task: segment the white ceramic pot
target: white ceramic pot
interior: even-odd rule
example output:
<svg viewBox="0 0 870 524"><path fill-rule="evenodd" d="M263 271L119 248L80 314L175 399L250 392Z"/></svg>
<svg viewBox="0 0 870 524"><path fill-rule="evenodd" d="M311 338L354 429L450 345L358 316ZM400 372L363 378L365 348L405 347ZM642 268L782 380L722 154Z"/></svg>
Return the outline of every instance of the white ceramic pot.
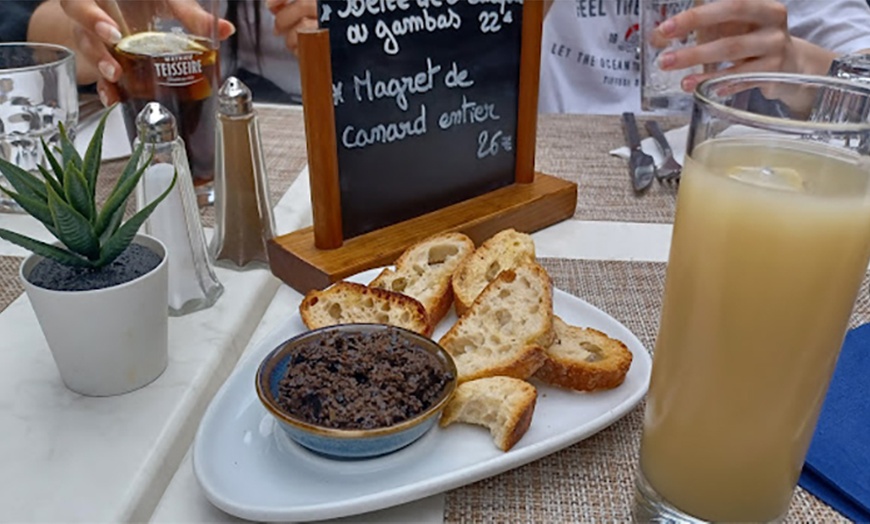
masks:
<svg viewBox="0 0 870 524"><path fill-rule="evenodd" d="M165 246L155 238L138 234L133 242L151 249L161 258L160 264L150 272L124 284L102 289L83 291L57 291L34 286L26 278L42 257L32 254L21 265L20 276L63 381L69 389L88 396L109 396L128 392L142 387L156 379L166 368L168 360L168 266Z"/></svg>

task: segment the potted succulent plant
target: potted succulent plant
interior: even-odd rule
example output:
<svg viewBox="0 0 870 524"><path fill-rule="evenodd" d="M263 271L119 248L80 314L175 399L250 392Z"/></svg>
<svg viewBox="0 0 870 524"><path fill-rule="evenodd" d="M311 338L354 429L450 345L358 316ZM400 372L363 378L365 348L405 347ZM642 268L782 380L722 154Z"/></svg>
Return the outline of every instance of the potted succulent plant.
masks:
<svg viewBox="0 0 870 524"><path fill-rule="evenodd" d="M53 151L43 142L43 148L49 168L40 167L42 179L0 158L0 170L14 190L1 189L28 213L41 222L58 241L50 244L1 228L0 237L33 252L21 265L20 276L64 383L71 389L84 395L105 396L123 393L147 385L162 373L168 363L167 260L165 247L156 239L138 233L139 227L175 185L175 179L165 192L124 222L127 201L143 174L147 162L138 168L142 147L135 149L102 208L97 205L96 191L107 112L101 120L83 158L79 155L65 130L60 128L60 146Z"/></svg>

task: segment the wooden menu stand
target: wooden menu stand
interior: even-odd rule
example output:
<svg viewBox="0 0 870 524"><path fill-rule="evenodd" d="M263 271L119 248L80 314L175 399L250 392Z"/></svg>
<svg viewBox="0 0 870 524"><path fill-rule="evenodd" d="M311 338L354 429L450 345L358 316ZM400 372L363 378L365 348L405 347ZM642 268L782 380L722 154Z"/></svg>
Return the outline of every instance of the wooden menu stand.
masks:
<svg viewBox="0 0 870 524"><path fill-rule="evenodd" d="M520 58L519 96L517 122L515 183L420 216L348 239L343 239L334 112L329 34L326 29L299 32L299 60L303 89L303 99L311 191L313 226L272 239L268 247L271 270L277 277L300 292L324 288L334 282L364 270L392 263L407 247L427 237L441 232L458 231L467 234L477 244L501 230L510 227L526 232L533 232L573 216L576 207L577 191L576 184L534 171L538 89L543 13L543 2L525 2L523 8L522 42Z"/></svg>
<svg viewBox="0 0 870 524"><path fill-rule="evenodd" d="M312 289L321 289L338 280L364 270L392 263L404 249L416 242L440 232L457 231L465 233L477 244L503 229L511 227L521 231L532 232L573 216L576 207L577 189L574 184L552 176L537 174L534 181L528 184L514 184L457 204L347 240L337 249L319 249L315 247L315 229L310 227L276 238L269 243L269 254L272 273L302 294Z"/></svg>

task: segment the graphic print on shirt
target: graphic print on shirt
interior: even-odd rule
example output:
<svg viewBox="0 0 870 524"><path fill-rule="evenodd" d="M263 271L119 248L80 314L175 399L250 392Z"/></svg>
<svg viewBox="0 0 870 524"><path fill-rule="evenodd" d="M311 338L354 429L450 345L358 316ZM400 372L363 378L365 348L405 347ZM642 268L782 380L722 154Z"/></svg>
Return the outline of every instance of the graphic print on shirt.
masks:
<svg viewBox="0 0 870 524"><path fill-rule="evenodd" d="M556 38L550 42L550 53L570 63L587 74L594 74L602 85L626 88L637 88L640 84L640 63L638 54L640 42L639 19L639 0L556 0L556 2L572 1L574 5L574 15L577 19L576 26L588 34L584 43L592 43L589 36L596 35L601 40L590 46L580 45Z"/></svg>
<svg viewBox="0 0 870 524"><path fill-rule="evenodd" d="M640 59L631 55L632 42L637 39L636 25L640 20L640 0L554 0L546 16L542 40L539 111L545 113L616 114L626 111L640 111ZM870 47L870 13L864 0L776 0L788 8L788 26L792 35L839 54L853 53ZM614 66L627 61L632 65L627 70L618 70ZM687 0L672 0L679 3Z"/></svg>

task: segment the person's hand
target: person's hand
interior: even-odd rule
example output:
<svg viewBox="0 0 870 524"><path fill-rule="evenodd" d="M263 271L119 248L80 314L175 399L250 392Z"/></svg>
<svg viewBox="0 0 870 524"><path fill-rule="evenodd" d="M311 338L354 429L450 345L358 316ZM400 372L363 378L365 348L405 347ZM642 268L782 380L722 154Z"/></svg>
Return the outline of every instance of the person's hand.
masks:
<svg viewBox="0 0 870 524"><path fill-rule="evenodd" d="M72 23L73 38L77 59L92 67L84 69L99 72L90 78L79 76L80 83L96 82L101 101L108 106L119 99L115 84L121 77L122 71L120 65L111 55L109 48L119 42L122 37L122 31L116 19L122 19L116 12L114 18L110 14L113 8L117 9L117 3L113 1L99 0L60 0L61 7ZM213 17L194 0L164 0L174 16L193 34L209 35L213 24ZM224 40L234 33L235 29L231 23L225 20L218 20L218 39Z"/></svg>
<svg viewBox="0 0 870 524"><path fill-rule="evenodd" d="M267 6L275 16L274 34L284 37L286 48L295 54L298 54L298 34L301 29L314 29L318 28L317 15L317 7L316 0L266 0Z"/></svg>
<svg viewBox="0 0 870 524"><path fill-rule="evenodd" d="M680 40L695 32L699 43L695 46L663 53L659 58L659 66L666 70L677 70L700 65L726 63L731 64L724 69L685 76L681 86L685 91L691 91L699 83L707 79L727 74L764 71L771 72L825 72L834 54L790 35L788 28L787 8L775 0L718 0L679 13L658 26L652 36L653 42L661 44L666 40Z"/></svg>

